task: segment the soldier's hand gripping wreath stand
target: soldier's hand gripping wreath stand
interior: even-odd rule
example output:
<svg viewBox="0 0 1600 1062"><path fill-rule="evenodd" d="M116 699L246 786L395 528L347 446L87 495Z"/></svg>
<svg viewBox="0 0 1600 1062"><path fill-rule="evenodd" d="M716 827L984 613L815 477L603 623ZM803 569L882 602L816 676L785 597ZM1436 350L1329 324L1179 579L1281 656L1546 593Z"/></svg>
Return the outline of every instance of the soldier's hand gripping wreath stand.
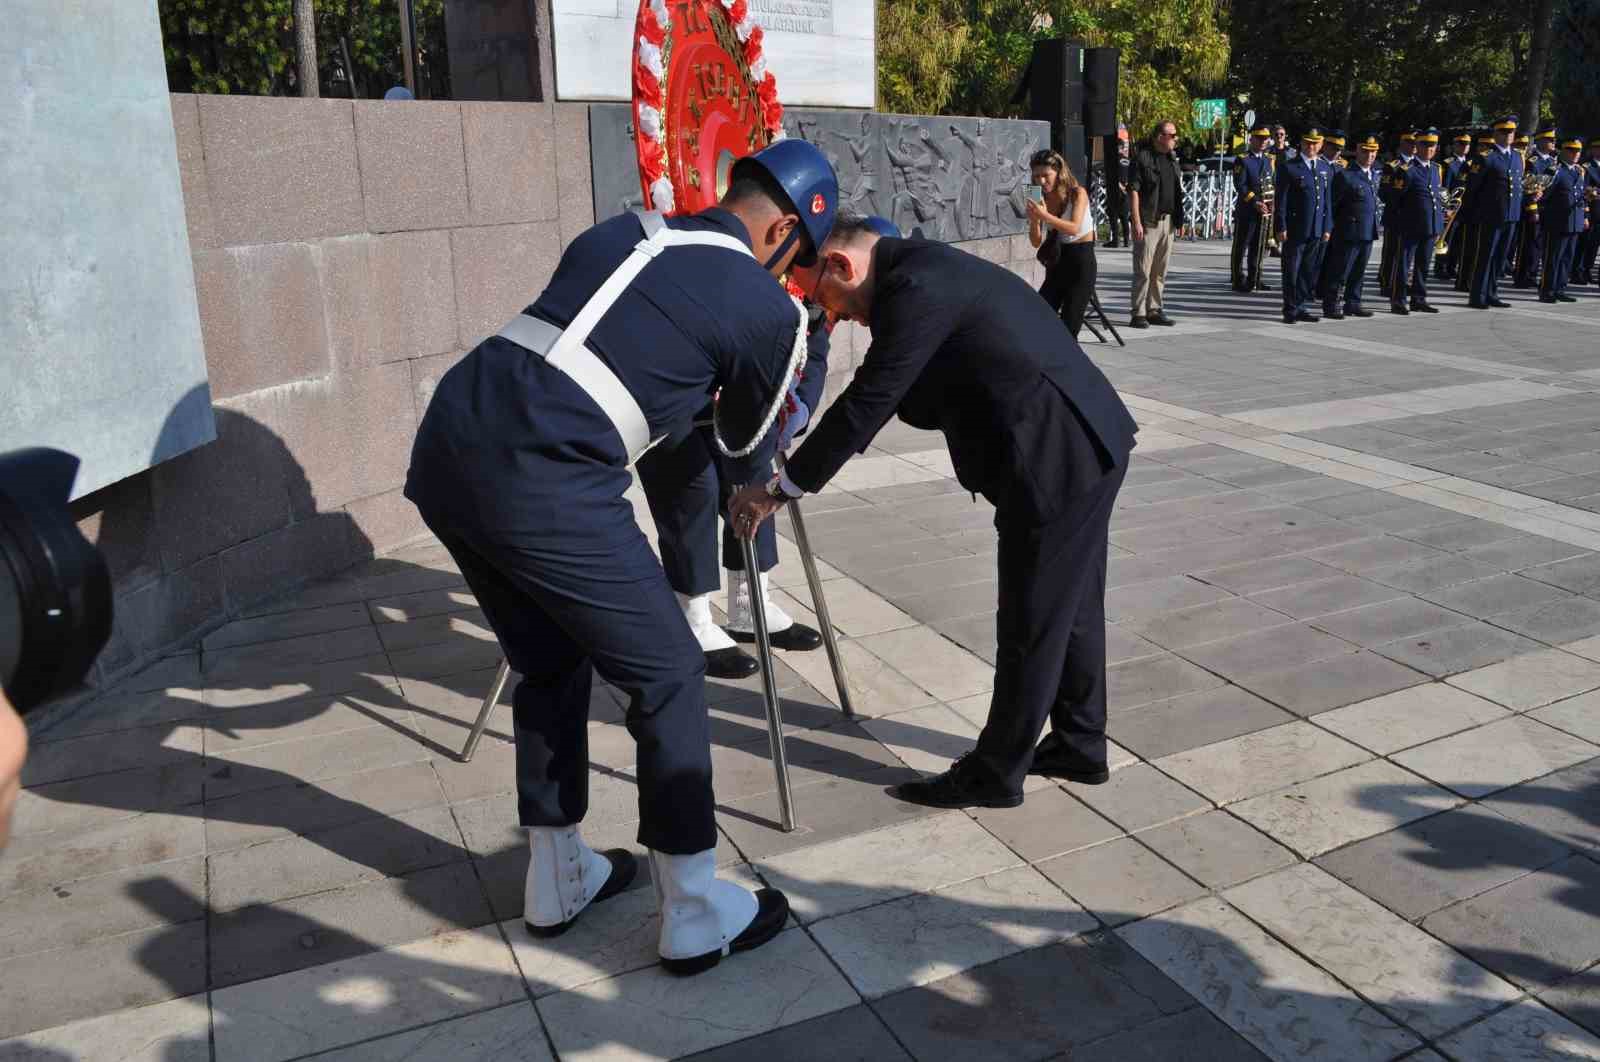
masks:
<svg viewBox="0 0 1600 1062"><path fill-rule="evenodd" d="M1011 807L1022 803L1022 784L1030 772L1095 784L1106 780L1104 591L1108 522L1138 427L1110 385L1027 282L1001 267L937 242L879 237L864 221L845 219L825 246L813 296L828 310L871 327L874 341L855 377L776 478L737 493L732 506L737 526L747 535L787 499L818 490L895 415L916 428L943 430L960 483L995 504L999 543L998 655L993 704L976 748L942 775L897 787L900 799L936 807ZM1047 718L1053 732L1035 747Z"/></svg>
<svg viewBox="0 0 1600 1062"><path fill-rule="evenodd" d="M416 439L406 492L461 568L520 681L514 700L519 815L531 838L524 919L534 933L562 933L589 904L622 891L636 870L627 850L596 853L578 835L587 800L586 729L593 672L628 695L627 724L638 745L639 840L649 851L661 915L659 954L673 972L698 973L727 953L757 946L778 933L787 917L787 901L776 889L751 892L715 877L716 834L702 652L623 494L632 481L627 467L655 442L691 432L695 416L719 388L718 418L723 436L741 450L760 438L749 459L769 460L776 435L768 430L806 349L803 314L775 280L797 259L811 258L831 229L838 198L836 177L825 158L807 143L785 140L734 164L721 205L684 218L628 214L600 223L573 241L539 299L445 374L431 400Z"/></svg>

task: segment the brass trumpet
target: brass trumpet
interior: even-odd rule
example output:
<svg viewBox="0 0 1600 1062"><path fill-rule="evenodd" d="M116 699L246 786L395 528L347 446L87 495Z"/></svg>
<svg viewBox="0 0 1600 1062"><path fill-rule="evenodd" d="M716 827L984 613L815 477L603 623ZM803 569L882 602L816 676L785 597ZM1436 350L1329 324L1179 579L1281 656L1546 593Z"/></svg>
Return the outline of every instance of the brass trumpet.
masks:
<svg viewBox="0 0 1600 1062"><path fill-rule="evenodd" d="M1435 244L1435 253L1441 254L1447 252L1451 234L1465 196L1465 188L1457 186L1446 195L1441 196L1441 207L1444 217L1444 227Z"/></svg>

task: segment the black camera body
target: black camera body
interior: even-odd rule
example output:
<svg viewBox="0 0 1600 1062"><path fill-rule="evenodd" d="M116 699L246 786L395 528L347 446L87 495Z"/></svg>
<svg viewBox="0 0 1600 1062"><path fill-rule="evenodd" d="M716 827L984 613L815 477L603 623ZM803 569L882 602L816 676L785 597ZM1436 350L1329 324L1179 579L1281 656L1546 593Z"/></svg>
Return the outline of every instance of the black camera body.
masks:
<svg viewBox="0 0 1600 1062"><path fill-rule="evenodd" d="M18 711L25 712L78 686L109 638L112 626L113 608L110 576L102 555L79 531L67 507L80 462L75 456L54 449L32 448L0 455L0 685Z"/></svg>

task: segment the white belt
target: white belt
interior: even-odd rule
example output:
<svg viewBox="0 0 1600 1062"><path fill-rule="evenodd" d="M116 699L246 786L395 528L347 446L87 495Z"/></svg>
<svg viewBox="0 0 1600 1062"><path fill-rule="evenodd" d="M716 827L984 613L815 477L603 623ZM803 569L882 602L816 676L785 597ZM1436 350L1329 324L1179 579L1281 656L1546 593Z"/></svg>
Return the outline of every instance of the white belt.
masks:
<svg viewBox="0 0 1600 1062"><path fill-rule="evenodd" d="M643 409L615 372L586 345L591 332L652 259L668 248L693 245L720 247L753 258L751 250L735 237L716 232L669 229L658 211L637 214L647 238L638 243L631 254L596 291L565 329L521 313L497 333L500 337L543 357L548 364L564 373L584 390L613 424L621 439L631 464L654 444Z"/></svg>

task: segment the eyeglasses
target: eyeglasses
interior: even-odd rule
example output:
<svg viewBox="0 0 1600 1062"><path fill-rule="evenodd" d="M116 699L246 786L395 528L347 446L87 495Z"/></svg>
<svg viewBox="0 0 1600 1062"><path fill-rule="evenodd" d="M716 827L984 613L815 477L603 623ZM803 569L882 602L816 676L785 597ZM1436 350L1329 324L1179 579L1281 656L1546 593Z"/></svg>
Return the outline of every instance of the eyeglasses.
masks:
<svg viewBox="0 0 1600 1062"><path fill-rule="evenodd" d="M1176 131L1167 132L1166 130L1157 134L1159 137L1164 138L1175 139L1178 135Z"/></svg>

